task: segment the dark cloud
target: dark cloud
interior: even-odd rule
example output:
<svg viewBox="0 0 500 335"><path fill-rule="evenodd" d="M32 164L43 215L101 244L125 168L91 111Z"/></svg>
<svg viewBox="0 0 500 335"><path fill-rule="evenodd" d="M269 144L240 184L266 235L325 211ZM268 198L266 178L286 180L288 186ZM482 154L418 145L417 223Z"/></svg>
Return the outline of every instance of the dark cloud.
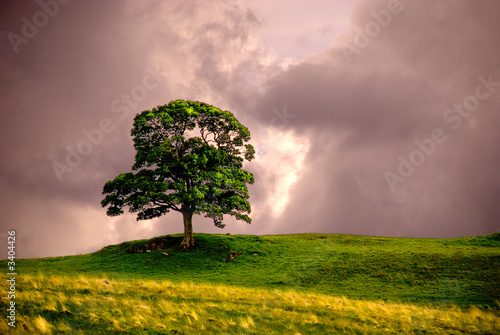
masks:
<svg viewBox="0 0 500 335"><path fill-rule="evenodd" d="M328 48L285 69L257 38L268 26L277 26L276 34L268 38L276 42L286 28L239 3L192 1L73 1L59 5L58 11L38 28L37 34L13 48L11 32L22 37L25 21L42 20L43 9L37 1L3 1L0 5L0 99L1 103L0 174L2 230L17 228L20 237L19 252L22 258L88 252L111 243L181 231L180 218L174 214L149 222L137 223L133 214L110 219L100 207L102 184L133 165L134 151L129 133L135 113L180 98L205 101L231 111L252 130L254 142L260 153L257 160L245 166L255 174L256 183L250 189L254 219L252 225L228 220L227 233L339 232L373 235L424 236L439 237L490 233L498 230L500 188L498 142L500 87L493 86L494 92L467 118L452 112L453 122L442 120L446 110L474 95L481 78L500 80L500 48L497 42L499 5L493 1L474 3L460 0L452 5L427 1L401 1L398 13L356 53L346 53L346 47L358 35L356 27L363 29L378 22L373 13L382 13L393 1L360 1L351 15L352 30L336 38ZM403 183L397 182L392 193L384 175L387 170L397 174L400 156L407 160L418 147L414 141L431 138L434 128L442 128L447 140L436 145L432 153ZM319 38L302 32L293 42L306 44L299 54L306 55L308 46L317 51ZM207 219L195 218L196 231L221 232ZM324 35L328 23L322 13L321 26L308 27L305 31ZM54 162L67 166L69 170L54 170ZM290 18L301 12L295 3ZM285 11L276 16L286 21ZM290 46L279 46L279 50L289 50ZM281 213L275 209L287 205Z"/></svg>
<svg viewBox="0 0 500 335"><path fill-rule="evenodd" d="M2 113L0 151L3 160L0 166L0 185L2 192L2 230L16 228L20 237L19 256L26 257L53 255L85 251L106 244L181 230L180 219L173 214L165 218L147 223L136 223L133 214L115 219L107 218L100 205L102 186L106 181L132 168L134 153L130 133L133 115L141 111L180 98L206 101L217 105L229 95L241 95L242 85L251 79L245 72L257 76L258 61L250 61L259 51L255 41L250 41L251 31L258 26L258 20L246 9L217 10L218 3L174 1L169 2L155 1L144 3L117 1L73 1L52 7L56 13L50 18L37 1L9 1L2 3L2 52L0 56ZM205 231L216 231L207 224ZM24 34L35 28L37 33ZM36 24L34 17L43 20ZM208 222L199 218L200 224Z"/></svg>
<svg viewBox="0 0 500 335"><path fill-rule="evenodd" d="M306 173L291 189L292 196L281 220L287 223L286 231L318 231L377 235L447 237L490 233L499 230L499 181L500 159L497 148L499 138L497 134L500 86L467 118L460 116L462 125L454 130L459 121L447 122L442 117L454 103L464 104L481 83L480 76L486 79L491 75L495 82L500 82L500 47L495 41L500 25L492 13L499 13L500 6L493 2L474 3L461 1L453 6L426 1L416 2L401 1L401 10L385 28L379 24L380 31L358 52L346 52L346 45L356 39L357 29L336 41L330 49L293 67L270 82L266 95L260 101L258 112L276 105L286 105L296 113L300 121L289 124L297 134L310 133L313 140L305 162ZM384 175L388 171L397 173L400 155L407 160L418 147L414 140L427 143L435 128L441 128L447 139L444 143L427 144L430 155L402 182L396 182L392 193ZM387 9L387 1L366 1L359 4L352 15L354 25L362 29L377 21L373 15ZM412 157L420 164L418 153Z"/></svg>

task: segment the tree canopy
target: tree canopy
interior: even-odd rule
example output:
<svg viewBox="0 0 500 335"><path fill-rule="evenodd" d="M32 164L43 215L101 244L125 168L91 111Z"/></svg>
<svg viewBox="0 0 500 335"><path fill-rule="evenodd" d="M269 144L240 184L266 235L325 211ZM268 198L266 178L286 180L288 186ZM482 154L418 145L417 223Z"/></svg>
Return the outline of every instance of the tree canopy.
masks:
<svg viewBox="0 0 500 335"><path fill-rule="evenodd" d="M137 220L145 220L161 216L172 210L182 213L184 224L184 239L181 244L185 250L194 245L191 220L193 214L203 214L212 220L217 227L224 228L223 215L227 214L249 223L251 219L248 215L251 211L247 186L254 182L253 175L242 168L244 160L253 160L255 151L252 145L247 143L250 139L250 131L238 121L233 114L202 102L179 100L175 100L166 105L160 106L136 115L131 133L136 151L135 162L131 172L121 174L104 184L102 206L107 207L107 215L116 216L124 213L123 207L128 206L130 212L137 212Z"/></svg>

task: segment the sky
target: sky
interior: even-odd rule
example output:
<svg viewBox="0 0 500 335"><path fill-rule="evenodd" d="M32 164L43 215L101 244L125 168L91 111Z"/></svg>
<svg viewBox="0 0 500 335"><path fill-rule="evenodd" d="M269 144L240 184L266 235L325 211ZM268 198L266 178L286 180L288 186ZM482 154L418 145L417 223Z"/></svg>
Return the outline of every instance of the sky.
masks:
<svg viewBox="0 0 500 335"><path fill-rule="evenodd" d="M135 153L130 132L135 114L178 99L202 101L232 112L250 130L257 157L243 166L255 176L255 183L249 186L252 224L225 217L226 228L222 230L200 215L192 219L195 232L245 234L333 233L378 236L447 238L488 234L500 231L500 45L498 41L500 6L499 1L323 0L301 1L254 0L173 1L91 0L5 0L0 3L0 236L1 258L7 258L7 231L16 230L16 256L26 258L72 255L93 252L109 244L183 232L181 214L174 212L153 220L137 222L135 214L127 212L119 217L107 217L100 204L104 182L132 169Z"/></svg>

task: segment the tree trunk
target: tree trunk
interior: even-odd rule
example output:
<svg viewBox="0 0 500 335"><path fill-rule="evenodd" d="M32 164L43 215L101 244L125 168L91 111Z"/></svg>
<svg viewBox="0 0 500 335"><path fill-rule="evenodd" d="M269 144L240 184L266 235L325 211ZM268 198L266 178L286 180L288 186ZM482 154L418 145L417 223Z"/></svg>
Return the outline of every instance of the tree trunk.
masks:
<svg viewBox="0 0 500 335"><path fill-rule="evenodd" d="M193 212L188 210L186 211L182 211L184 226L184 236L183 240L180 245L181 246L183 250L187 250L193 247L194 247L194 241L192 224L192 220Z"/></svg>

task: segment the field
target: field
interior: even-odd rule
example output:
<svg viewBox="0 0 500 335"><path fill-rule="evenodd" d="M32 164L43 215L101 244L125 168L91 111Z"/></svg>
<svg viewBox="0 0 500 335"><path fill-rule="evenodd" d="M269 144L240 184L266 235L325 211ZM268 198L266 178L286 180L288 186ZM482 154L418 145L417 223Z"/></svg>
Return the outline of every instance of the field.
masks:
<svg viewBox="0 0 500 335"><path fill-rule="evenodd" d="M17 260L16 305L16 333L45 334L100 334L104 333L151 334L450 334L500 334L500 234L456 239L413 239L314 234L264 236L195 234L197 248L189 252L182 252L178 247L181 235L172 235L109 246L92 254L50 258ZM11 331L4 316L0 326L0 334ZM0 279L3 293L8 291L5 270ZM5 293L0 300L1 310L6 311L8 301ZM7 269L6 261L0 261L1 268Z"/></svg>

